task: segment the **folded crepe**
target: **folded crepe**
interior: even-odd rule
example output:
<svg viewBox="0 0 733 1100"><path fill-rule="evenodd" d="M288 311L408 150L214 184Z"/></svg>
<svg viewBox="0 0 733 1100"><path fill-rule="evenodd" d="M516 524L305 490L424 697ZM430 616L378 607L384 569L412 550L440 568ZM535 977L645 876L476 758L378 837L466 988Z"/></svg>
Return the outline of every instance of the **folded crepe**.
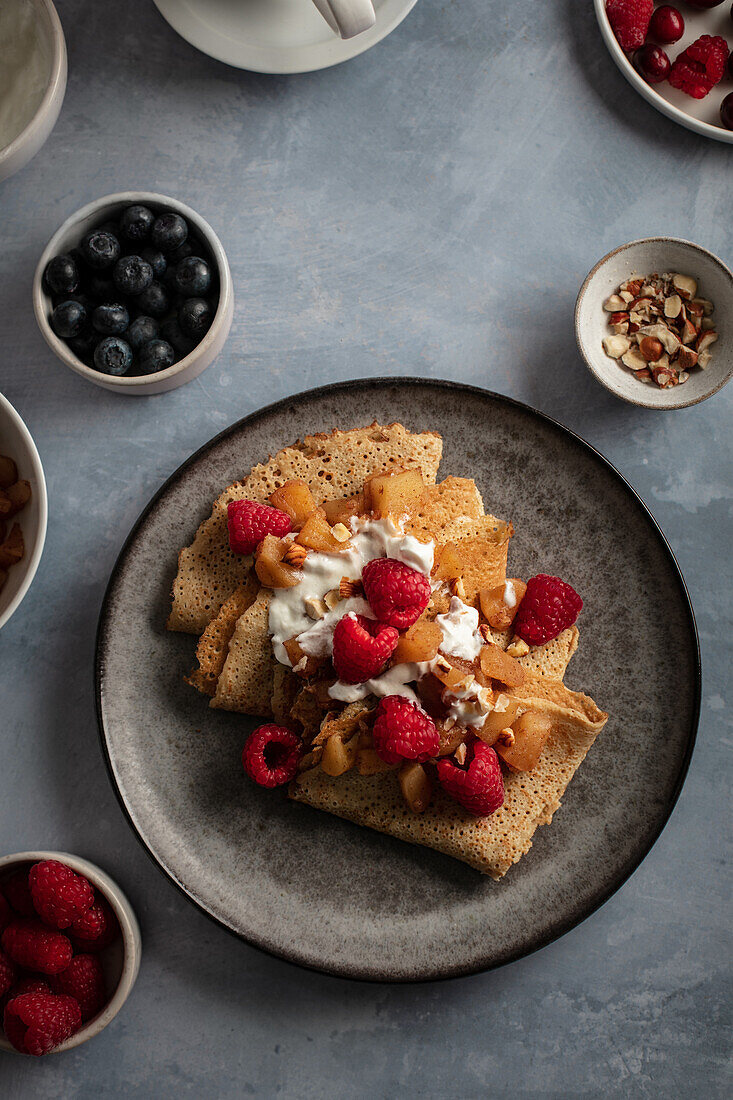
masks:
<svg viewBox="0 0 733 1100"><path fill-rule="evenodd" d="M289 480L302 480L308 485L318 505L327 498L348 496L360 490L367 475L396 466L418 466L427 484L435 483L442 452L442 438L435 432L412 433L399 424L382 426L375 423L364 428L312 435L293 445L286 447L265 463L254 467L249 475L225 489L214 503L211 515L201 524L191 545L180 551L176 578L173 583L173 602L167 625L168 630L201 634L215 617L231 594L246 581L252 567L252 557L234 555L229 548L227 533L227 506L230 501L247 498L264 503L272 492Z"/></svg>
<svg viewBox="0 0 733 1100"><path fill-rule="evenodd" d="M401 425L375 425L365 428L312 436L283 450L222 493L191 545L181 552L168 628L201 634L197 649L198 666L186 680L210 698L210 706L284 722L298 721L310 743L303 763L312 765L290 784L290 798L399 838L445 852L498 880L530 847L538 826L549 823L569 782L608 718L589 697L568 690L561 681L579 642L575 625L544 646L534 647L518 659L528 674L522 687L509 692L533 710L551 716L554 728L537 765L531 772L505 774L505 806L488 818L474 818L436 786L430 807L420 815L408 809L394 771L362 776L355 768L336 779L325 774L318 765L323 745L333 733L356 748L362 721L376 701L354 703L325 716L296 674L275 660L268 628L270 589L261 589L248 558L237 557L229 552L225 511L229 500L247 498L265 502L272 491L290 479L307 483L317 503L358 493L367 475L396 466L419 466L427 486L421 507L405 527L420 541L455 542L464 566L462 577L466 602L473 603L479 591L505 583L511 525L485 514L481 496L473 480L451 476L435 484L443 443L436 433L410 433ZM495 643L505 650L512 639L512 632L491 631Z"/></svg>

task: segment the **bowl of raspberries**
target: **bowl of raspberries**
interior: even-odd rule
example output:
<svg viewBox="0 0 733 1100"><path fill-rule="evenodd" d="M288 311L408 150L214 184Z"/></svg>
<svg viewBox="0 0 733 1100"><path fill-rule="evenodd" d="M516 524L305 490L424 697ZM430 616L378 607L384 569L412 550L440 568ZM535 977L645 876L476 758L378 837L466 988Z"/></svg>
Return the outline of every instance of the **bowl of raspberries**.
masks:
<svg viewBox="0 0 733 1100"><path fill-rule="evenodd" d="M33 284L34 311L42 334L56 355L78 374L104 388L131 396L165 392L197 377L220 353L228 336L233 316L232 280L224 248L210 225L190 207L172 198L157 193L128 191L103 197L82 208L65 221L49 242L38 263Z"/></svg>
<svg viewBox="0 0 733 1100"><path fill-rule="evenodd" d="M72 1049L101 1032L120 1011L136 980L140 964L141 944L139 926L129 902L115 882L94 864L66 853L29 852L0 857L0 1049L36 1056Z"/></svg>
<svg viewBox="0 0 733 1100"><path fill-rule="evenodd" d="M692 130L721 141L733 143L733 0L679 0L675 4L660 3L656 0L595 0L596 15L605 41L616 63L627 78L648 101L664 114Z"/></svg>

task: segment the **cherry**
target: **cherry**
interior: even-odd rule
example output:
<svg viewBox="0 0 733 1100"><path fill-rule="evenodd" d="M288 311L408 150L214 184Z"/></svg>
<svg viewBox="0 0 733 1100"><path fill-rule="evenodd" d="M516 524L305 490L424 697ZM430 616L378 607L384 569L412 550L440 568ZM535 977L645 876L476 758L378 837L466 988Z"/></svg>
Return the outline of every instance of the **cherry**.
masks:
<svg viewBox="0 0 733 1100"><path fill-rule="evenodd" d="M667 54L661 47L647 44L635 54L635 63L641 74L648 82L654 84L659 83L668 78L671 69L671 65Z"/></svg>
<svg viewBox="0 0 733 1100"><path fill-rule="evenodd" d="M729 93L722 102L720 109L720 115L723 126L732 131L733 131L733 93Z"/></svg>
<svg viewBox="0 0 733 1100"><path fill-rule="evenodd" d="M663 5L654 11L649 26L649 36L662 44L670 44L675 43L681 39L684 33L685 27L684 19L679 11L670 5Z"/></svg>

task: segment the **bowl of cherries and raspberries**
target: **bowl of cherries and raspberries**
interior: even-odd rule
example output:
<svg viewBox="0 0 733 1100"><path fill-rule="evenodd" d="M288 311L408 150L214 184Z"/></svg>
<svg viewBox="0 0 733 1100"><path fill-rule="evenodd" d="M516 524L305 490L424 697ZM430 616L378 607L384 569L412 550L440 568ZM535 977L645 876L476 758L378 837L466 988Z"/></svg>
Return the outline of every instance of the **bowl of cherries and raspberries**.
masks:
<svg viewBox="0 0 733 1100"><path fill-rule="evenodd" d="M127 394L148 394L166 391L194 378L210 364L223 347L231 325L233 310L232 282L227 259L219 239L206 221L190 208L172 198L147 192L127 192L98 199L67 219L48 244L37 267L33 291L35 314L43 335L58 357L77 373L103 387Z"/></svg>
<svg viewBox="0 0 733 1100"><path fill-rule="evenodd" d="M98 1034L117 1015L135 983L140 963L140 931L130 903L114 881L91 862L64 853L28 852L0 858L0 1049L35 1056L71 1049Z"/></svg>
<svg viewBox="0 0 733 1100"><path fill-rule="evenodd" d="M608 23L626 60L645 83L661 94L665 84L688 98L689 108L680 107L671 90L666 112L677 103L677 112L689 115L697 124L692 128L704 130L715 129L733 132L733 56L730 45L733 40L733 6L729 0L679 0L679 4L655 4L655 0L596 0L597 6L602 3ZM692 111L694 102L706 101L711 95L719 120L710 116L709 124Z"/></svg>

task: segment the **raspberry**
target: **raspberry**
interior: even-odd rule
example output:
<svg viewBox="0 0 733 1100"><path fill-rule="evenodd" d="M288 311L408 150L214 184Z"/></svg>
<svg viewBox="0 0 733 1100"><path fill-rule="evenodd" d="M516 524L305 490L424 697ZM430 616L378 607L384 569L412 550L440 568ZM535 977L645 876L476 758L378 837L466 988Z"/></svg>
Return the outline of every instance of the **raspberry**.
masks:
<svg viewBox="0 0 733 1100"><path fill-rule="evenodd" d="M17 977L17 973L16 968L13 962L4 952L0 951L0 997L4 996L13 986Z"/></svg>
<svg viewBox="0 0 733 1100"><path fill-rule="evenodd" d="M466 766L460 766L453 759L446 757L437 762L437 771L439 780L444 790L457 802L475 816L487 816L493 813L504 804L504 787L500 764L495 749L476 739L468 748Z"/></svg>
<svg viewBox="0 0 733 1100"><path fill-rule="evenodd" d="M51 993L52 991L48 983L41 976L30 975L20 979L13 987L11 991L11 995L8 999L28 993L34 993L38 992Z"/></svg>
<svg viewBox="0 0 733 1100"><path fill-rule="evenodd" d="M12 961L23 968L40 971L46 974L54 974L66 969L72 958L72 946L70 940L60 932L48 929L39 919L17 919L6 928L2 935L2 947Z"/></svg>
<svg viewBox="0 0 733 1100"><path fill-rule="evenodd" d="M86 1022L100 1011L106 1000L102 967L98 957L90 954L80 954L73 958L68 968L51 979L51 985L54 992L72 997L77 1001L80 1007L82 1020Z"/></svg>
<svg viewBox="0 0 733 1100"><path fill-rule="evenodd" d="M635 50L643 45L645 41L654 9L653 0L606 0L606 9L610 24L619 43L624 51L629 52Z"/></svg>
<svg viewBox="0 0 733 1100"><path fill-rule="evenodd" d="M258 785L270 788L285 784L294 778L302 751L302 743L299 737L288 728L272 724L266 724L255 729L248 739L243 749L242 760L245 772Z"/></svg>
<svg viewBox="0 0 733 1100"><path fill-rule="evenodd" d="M10 907L4 895L0 894L0 932L2 932L7 925L13 919Z"/></svg>
<svg viewBox="0 0 733 1100"><path fill-rule="evenodd" d="M373 678L380 673L397 645L399 634L395 628L366 618L352 612L344 616L335 627L333 638L333 664L340 681L349 684L357 684Z"/></svg>
<svg viewBox="0 0 733 1100"><path fill-rule="evenodd" d="M229 501L227 518L230 548L234 554L248 554L253 552L266 535L271 534L281 537L289 533L292 527L292 521L287 513L268 505L262 504L249 500Z"/></svg>
<svg viewBox="0 0 733 1100"><path fill-rule="evenodd" d="M99 951L108 946L114 939L118 930L117 921L109 903L101 895L97 894L93 905L69 927L68 932L76 949L84 952Z"/></svg>
<svg viewBox="0 0 733 1100"><path fill-rule="evenodd" d="M728 46L726 40L719 36L703 35L684 50L673 63L669 79L670 84L696 99L703 99L724 76L729 54Z"/></svg>
<svg viewBox="0 0 733 1100"><path fill-rule="evenodd" d="M56 860L47 860L34 864L29 873L29 884L34 906L38 914L45 923L54 928L67 928L91 906L94 900L93 889L87 879L73 871L71 868Z"/></svg>
<svg viewBox="0 0 733 1100"><path fill-rule="evenodd" d="M583 605L582 599L569 584L556 577L543 574L539 574L529 580L514 623L514 630L517 635L530 645L542 645L556 637L575 622Z"/></svg>
<svg viewBox="0 0 733 1100"><path fill-rule="evenodd" d="M28 872L20 870L14 873L3 883L3 892L7 901L16 914L24 916L37 916L33 903L28 882Z"/></svg>
<svg viewBox="0 0 733 1100"><path fill-rule="evenodd" d="M78 1004L72 997L39 992L22 994L9 1001L4 1011L4 1027L7 1038L19 1052L36 1056L45 1054L70 1037L81 1027L81 1012Z"/></svg>
<svg viewBox="0 0 733 1100"><path fill-rule="evenodd" d="M423 762L438 755L440 744L439 735L433 721L424 711L407 699L398 695L383 697L379 704L373 729L374 748L379 756L388 764L396 764L406 760Z"/></svg>
<svg viewBox="0 0 733 1100"><path fill-rule="evenodd" d="M378 558L371 561L363 568L362 581L366 597L377 618L382 622L401 630L407 629L415 623L427 606L431 595L430 579L422 573L395 559L387 558Z"/></svg>

